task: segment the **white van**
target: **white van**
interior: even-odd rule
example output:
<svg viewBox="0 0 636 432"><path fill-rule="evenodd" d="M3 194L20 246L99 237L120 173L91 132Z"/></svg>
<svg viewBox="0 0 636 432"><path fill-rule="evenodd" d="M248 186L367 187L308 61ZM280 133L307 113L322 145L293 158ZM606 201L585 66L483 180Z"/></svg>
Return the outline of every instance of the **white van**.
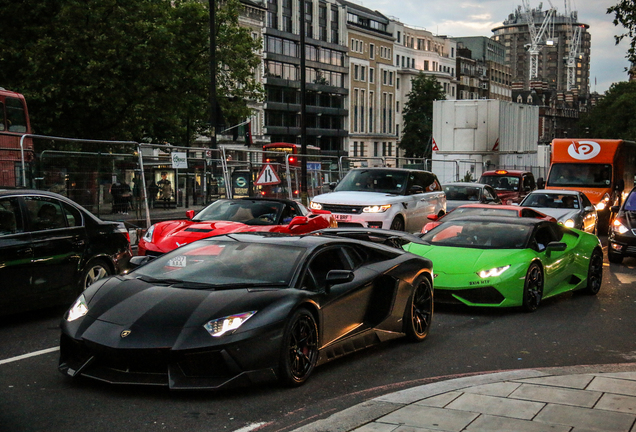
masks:
<svg viewBox="0 0 636 432"><path fill-rule="evenodd" d="M330 211L338 222L339 227L383 228L418 233L427 221L427 216L432 214L440 216L446 212L446 199L445 194L435 174L427 171L391 168L359 168L349 171L332 192L315 196L310 204L310 209Z"/></svg>

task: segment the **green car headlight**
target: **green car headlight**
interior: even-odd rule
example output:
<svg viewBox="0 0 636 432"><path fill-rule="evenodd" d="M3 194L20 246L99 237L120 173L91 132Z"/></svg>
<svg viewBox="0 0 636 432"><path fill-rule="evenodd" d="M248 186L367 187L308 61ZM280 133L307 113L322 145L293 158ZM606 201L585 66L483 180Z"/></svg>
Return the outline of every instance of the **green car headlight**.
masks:
<svg viewBox="0 0 636 432"><path fill-rule="evenodd" d="M381 213L385 212L389 209L391 208L391 204L386 204L388 205L375 205L364 207L363 210L364 213Z"/></svg>
<svg viewBox="0 0 636 432"><path fill-rule="evenodd" d="M482 278L495 277L499 276L503 273L508 269L510 268L510 264L505 266L499 267L487 270L483 270L479 272L477 272L478 276Z"/></svg>
<svg viewBox="0 0 636 432"><path fill-rule="evenodd" d="M88 311L88 307L84 295L81 295L75 302L68 312L66 319L69 323L86 315Z"/></svg>
<svg viewBox="0 0 636 432"><path fill-rule="evenodd" d="M204 327L213 337L219 337L225 334L225 333L233 331L237 329L257 312L255 311L246 312L232 315L210 321L205 324Z"/></svg>

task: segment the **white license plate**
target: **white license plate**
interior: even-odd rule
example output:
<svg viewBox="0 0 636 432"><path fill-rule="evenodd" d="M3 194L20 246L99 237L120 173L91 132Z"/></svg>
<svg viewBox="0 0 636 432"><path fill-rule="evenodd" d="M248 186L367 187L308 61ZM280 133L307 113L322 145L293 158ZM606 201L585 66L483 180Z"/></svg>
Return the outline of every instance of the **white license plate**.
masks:
<svg viewBox="0 0 636 432"><path fill-rule="evenodd" d="M173 258L168 261L167 266L174 267L186 267L187 263L186 262L186 256L178 256Z"/></svg>
<svg viewBox="0 0 636 432"><path fill-rule="evenodd" d="M344 222L348 222L352 220L352 216L351 215L341 214L333 214L334 217L336 221Z"/></svg>

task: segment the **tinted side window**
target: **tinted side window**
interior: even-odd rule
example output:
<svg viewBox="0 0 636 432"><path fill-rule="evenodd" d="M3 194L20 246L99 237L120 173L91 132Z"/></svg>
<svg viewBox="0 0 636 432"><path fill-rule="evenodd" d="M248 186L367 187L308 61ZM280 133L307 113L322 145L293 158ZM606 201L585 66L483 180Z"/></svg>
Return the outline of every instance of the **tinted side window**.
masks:
<svg viewBox="0 0 636 432"><path fill-rule="evenodd" d="M74 207L66 203L62 203L63 208L67 223L69 227L82 226L82 217L80 211Z"/></svg>
<svg viewBox="0 0 636 432"><path fill-rule="evenodd" d="M25 201L27 209L27 215L30 221L30 226L32 231L44 230L62 228L66 227L65 213L64 213L60 202L54 199L43 197L25 197Z"/></svg>
<svg viewBox="0 0 636 432"><path fill-rule="evenodd" d="M302 285L308 289L313 290L323 290L326 286L326 279L327 273L331 270L351 270L350 265L340 248L333 248L320 252L312 259Z"/></svg>
<svg viewBox="0 0 636 432"><path fill-rule="evenodd" d="M9 234L20 233L24 231L21 213L18 200L17 198L2 198L0 201L0 236Z"/></svg>
<svg viewBox="0 0 636 432"><path fill-rule="evenodd" d="M436 176L432 173L426 172L414 172L412 177L414 177L414 184L421 186L424 190L424 192L429 192L438 190L442 190L441 186L437 180Z"/></svg>
<svg viewBox="0 0 636 432"><path fill-rule="evenodd" d="M590 201L587 197L586 195L582 194L581 196L583 204L583 207L593 206L592 205Z"/></svg>

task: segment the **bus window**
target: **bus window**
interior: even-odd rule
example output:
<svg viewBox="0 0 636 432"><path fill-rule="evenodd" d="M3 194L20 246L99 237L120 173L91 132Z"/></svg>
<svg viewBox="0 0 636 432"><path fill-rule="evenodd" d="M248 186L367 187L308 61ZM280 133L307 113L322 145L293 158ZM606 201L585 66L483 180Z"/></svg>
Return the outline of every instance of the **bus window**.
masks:
<svg viewBox="0 0 636 432"><path fill-rule="evenodd" d="M0 131L4 131L5 129L4 107L4 105L0 100Z"/></svg>
<svg viewBox="0 0 636 432"><path fill-rule="evenodd" d="M13 132L25 133L27 130L27 124L26 119L25 110L23 105L19 99L10 97L6 97L5 101L6 107L6 118L8 127L8 131Z"/></svg>

